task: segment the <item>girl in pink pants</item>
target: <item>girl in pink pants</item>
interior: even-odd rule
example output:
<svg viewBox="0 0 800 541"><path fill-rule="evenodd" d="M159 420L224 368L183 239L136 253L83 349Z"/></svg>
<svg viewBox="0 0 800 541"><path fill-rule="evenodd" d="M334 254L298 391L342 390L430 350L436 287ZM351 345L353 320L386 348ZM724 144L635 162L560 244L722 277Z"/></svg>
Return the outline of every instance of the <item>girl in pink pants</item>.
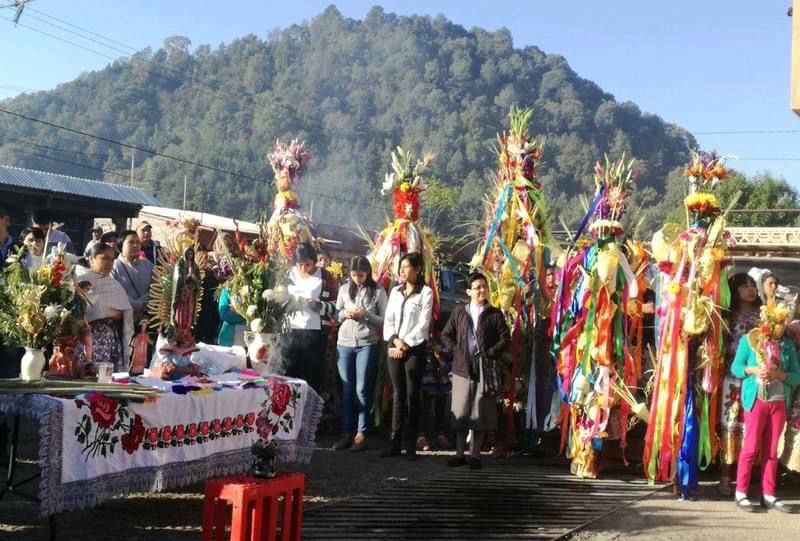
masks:
<svg viewBox="0 0 800 541"><path fill-rule="evenodd" d="M795 511L776 498L777 458L778 439L782 434L786 418L786 411L796 385L800 384L800 368L797 351L792 342L783 336L789 312L784 306L771 303L762 307L759 326L741 338L731 369L732 374L743 380L741 398L744 410L745 440L739 459L736 487L736 504L740 509L750 512L754 510L754 506L747 497L753 462L760 447L762 459L762 507L789 513Z"/></svg>

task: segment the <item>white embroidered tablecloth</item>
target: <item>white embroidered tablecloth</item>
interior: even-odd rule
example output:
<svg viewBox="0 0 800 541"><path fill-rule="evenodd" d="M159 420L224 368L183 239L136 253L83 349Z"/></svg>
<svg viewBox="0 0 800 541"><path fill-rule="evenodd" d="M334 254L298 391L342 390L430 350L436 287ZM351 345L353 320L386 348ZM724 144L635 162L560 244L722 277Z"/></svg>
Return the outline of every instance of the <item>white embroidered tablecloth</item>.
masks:
<svg viewBox="0 0 800 541"><path fill-rule="evenodd" d="M278 462L309 462L315 446L314 439L322 408L321 399L305 381L271 376L266 384L245 388L225 388L196 390L181 394L173 392L159 394L156 400L143 403L112 399L93 392L71 400L42 395L0 395L0 412L36 418L40 424L39 454L41 473L40 489L41 511L43 515L96 505L107 498L136 492L157 491L189 484L218 476L242 472L250 468L253 458L249 448L260 436L274 438L278 443Z"/></svg>

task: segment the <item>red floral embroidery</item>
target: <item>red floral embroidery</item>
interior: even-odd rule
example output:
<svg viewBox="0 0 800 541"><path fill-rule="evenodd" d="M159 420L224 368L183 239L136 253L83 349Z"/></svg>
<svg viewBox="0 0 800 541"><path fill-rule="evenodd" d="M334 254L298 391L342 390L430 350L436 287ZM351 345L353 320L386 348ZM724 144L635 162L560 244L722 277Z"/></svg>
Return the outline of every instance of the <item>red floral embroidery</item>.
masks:
<svg viewBox="0 0 800 541"><path fill-rule="evenodd" d="M201 432L203 436L207 436L209 433L209 423L206 421L204 421L200 423L200 432Z"/></svg>
<svg viewBox="0 0 800 541"><path fill-rule="evenodd" d="M272 411L275 415L280 416L286 411L286 409L292 398L292 392L288 384L271 381L270 386L272 405Z"/></svg>
<svg viewBox="0 0 800 541"><path fill-rule="evenodd" d="M120 441L124 450L129 454L131 454L138 449L145 437L145 429L141 417L137 414L131 424L130 431L122 436Z"/></svg>
<svg viewBox="0 0 800 541"><path fill-rule="evenodd" d="M237 415L235 422L236 423L236 427L240 429L243 427L244 423L244 419L243 415L239 414L240 415Z"/></svg>
<svg viewBox="0 0 800 541"><path fill-rule="evenodd" d="M252 412L248 413L245 420L246 424L251 425L253 425L255 421L255 412Z"/></svg>
<svg viewBox="0 0 800 541"><path fill-rule="evenodd" d="M218 419L214 419L211 424L212 430L213 432L217 433L221 431L221 421Z"/></svg>
<svg viewBox="0 0 800 541"><path fill-rule="evenodd" d="M162 429L162 440L168 442L171 440L172 432L172 427L168 426L164 426Z"/></svg>
<svg viewBox="0 0 800 541"><path fill-rule="evenodd" d="M233 422L231 418L230 417L226 417L223 421L223 426L226 431L230 431L231 430L233 426Z"/></svg>
<svg viewBox="0 0 800 541"><path fill-rule="evenodd" d="M148 435L147 437L150 442L155 444L158 440L158 436L159 432L158 428L154 427L153 427L148 430Z"/></svg>
<svg viewBox="0 0 800 541"><path fill-rule="evenodd" d="M190 423L188 426L188 436L191 438L195 438L197 434L197 427L196 423Z"/></svg>
<svg viewBox="0 0 800 541"><path fill-rule="evenodd" d="M180 424L175 427L175 436L179 441L184 439L185 434L185 430L184 425Z"/></svg>
<svg viewBox="0 0 800 541"><path fill-rule="evenodd" d="M118 402L103 395L98 393L92 393L87 398L89 405L92 418L99 427L105 429L109 429L113 425L117 411L118 406Z"/></svg>

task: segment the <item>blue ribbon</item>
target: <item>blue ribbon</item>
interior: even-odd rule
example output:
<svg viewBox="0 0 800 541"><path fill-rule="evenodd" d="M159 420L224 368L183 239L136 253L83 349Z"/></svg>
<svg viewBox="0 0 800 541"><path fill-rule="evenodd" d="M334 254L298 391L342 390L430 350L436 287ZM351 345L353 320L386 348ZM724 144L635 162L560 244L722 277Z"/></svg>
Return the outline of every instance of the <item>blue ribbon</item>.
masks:
<svg viewBox="0 0 800 541"><path fill-rule="evenodd" d="M687 391L685 403L684 431L680 450L676 476L678 484L684 499L688 499L690 490L698 490L698 479L699 473L698 458L699 436L700 429L696 413L695 404L694 376L690 373L687 385Z"/></svg>
<svg viewBox="0 0 800 541"><path fill-rule="evenodd" d="M511 184L506 184L499 196L494 218L490 226L489 232L487 237L481 262L485 263L486 259L491 248L500 223L511 194L512 186Z"/></svg>
<svg viewBox="0 0 800 541"><path fill-rule="evenodd" d="M594 214L602 199L605 192L606 186L604 183L600 187L587 213L583 219L575 235L574 239L577 240L582 234L588 224L589 221Z"/></svg>

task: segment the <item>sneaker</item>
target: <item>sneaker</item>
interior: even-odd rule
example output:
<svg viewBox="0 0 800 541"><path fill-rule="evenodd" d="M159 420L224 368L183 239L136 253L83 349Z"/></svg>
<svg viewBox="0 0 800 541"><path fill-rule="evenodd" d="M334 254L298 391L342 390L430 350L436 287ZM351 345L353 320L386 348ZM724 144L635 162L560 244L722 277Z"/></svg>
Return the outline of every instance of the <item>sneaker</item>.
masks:
<svg viewBox="0 0 800 541"><path fill-rule="evenodd" d="M465 457L461 456L456 456L451 458L450 458L447 463L448 467L458 467L463 466L467 464Z"/></svg>
<svg viewBox="0 0 800 541"><path fill-rule="evenodd" d="M345 449L350 448L353 443L353 438L352 434L343 434L339 440L334 443L332 448L335 450L341 450Z"/></svg>
<svg viewBox="0 0 800 541"><path fill-rule="evenodd" d="M451 445L449 441L446 436L442 434L438 436L436 440L439 450L449 450L451 449Z"/></svg>
<svg viewBox="0 0 800 541"><path fill-rule="evenodd" d="M755 507L754 506L747 497L736 500L736 505L740 510L751 513L755 511Z"/></svg>
<svg viewBox="0 0 800 541"><path fill-rule="evenodd" d="M787 505L780 500L776 500L769 502L762 498L761 502L761 506L769 510L776 510L785 513L789 514L793 514L796 512L795 508Z"/></svg>
<svg viewBox="0 0 800 541"><path fill-rule="evenodd" d="M416 450L421 451L429 451L431 450L430 445L429 445L425 436L421 436L417 439L416 446Z"/></svg>
<svg viewBox="0 0 800 541"><path fill-rule="evenodd" d="M350 448L350 451L354 452L363 451L367 447L366 440L366 436L360 432L356 434L356 435Z"/></svg>

